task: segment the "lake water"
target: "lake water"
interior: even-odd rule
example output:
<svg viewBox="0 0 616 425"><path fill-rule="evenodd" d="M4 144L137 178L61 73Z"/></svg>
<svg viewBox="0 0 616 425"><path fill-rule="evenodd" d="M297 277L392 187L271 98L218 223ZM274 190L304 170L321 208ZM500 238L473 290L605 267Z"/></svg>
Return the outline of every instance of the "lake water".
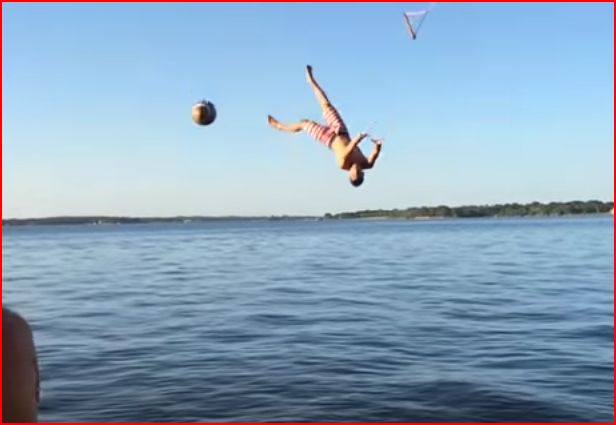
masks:
<svg viewBox="0 0 616 425"><path fill-rule="evenodd" d="M613 364L613 220L612 216L576 218L407 221L253 221L155 225L3 227L3 303L24 315L33 325L42 371L42 421L614 421Z"/></svg>

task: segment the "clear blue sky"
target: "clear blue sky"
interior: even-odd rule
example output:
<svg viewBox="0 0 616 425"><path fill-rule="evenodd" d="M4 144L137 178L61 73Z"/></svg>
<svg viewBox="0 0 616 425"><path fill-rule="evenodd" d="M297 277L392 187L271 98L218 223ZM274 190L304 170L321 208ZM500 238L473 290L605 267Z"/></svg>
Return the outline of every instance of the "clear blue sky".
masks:
<svg viewBox="0 0 616 425"><path fill-rule="evenodd" d="M372 208L587 199L613 200L614 80L614 4L506 4L439 3L427 18L417 41L407 38L401 12L423 8L428 3L151 4L2 4L2 187L3 217L99 214L146 216L189 214L315 214ZM304 78L304 65L313 64L316 74L354 133L366 130L375 120L374 133L387 137L381 159L360 188L352 187L329 151L305 135L288 135L271 130L265 120L269 113L286 122L304 117L320 119L320 111ZM218 120L206 129L191 123L190 105L203 97L216 103Z"/></svg>

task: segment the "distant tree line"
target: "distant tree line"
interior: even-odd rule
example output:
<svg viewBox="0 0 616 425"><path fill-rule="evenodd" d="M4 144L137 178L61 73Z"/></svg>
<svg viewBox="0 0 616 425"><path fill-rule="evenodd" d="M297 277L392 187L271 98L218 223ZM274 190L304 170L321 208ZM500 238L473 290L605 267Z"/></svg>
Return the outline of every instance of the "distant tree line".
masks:
<svg viewBox="0 0 616 425"><path fill-rule="evenodd" d="M270 221L314 219L314 217L300 217L280 216L258 217L230 216L209 217L207 216L189 216L167 217L124 217L102 216L70 216L66 217L53 217L41 218L19 219L3 219L2 224L7 226L26 225L101 225L134 224L171 223L191 223L196 222L227 221L264 220Z"/></svg>
<svg viewBox="0 0 616 425"><path fill-rule="evenodd" d="M526 204L511 203L507 204L450 207L446 206L426 207L412 207L404 209L383 210L368 210L335 214L327 213L324 217L302 216L258 216L254 217L234 216L221 216L217 217L199 216L153 217L131 217L85 216L57 217L22 219L2 219L2 225L81 225L86 224L95 225L112 224L183 223L217 221L226 221L265 220L269 221L290 220L352 219L357 218L386 218L407 219L430 218L464 218L487 217L542 216L556 216L586 214L602 214L609 213L613 208L613 202L592 201L580 201L541 203L537 202Z"/></svg>
<svg viewBox="0 0 616 425"><path fill-rule="evenodd" d="M613 202L604 202L596 200L584 201L558 202L545 203L535 202L525 204L514 203L490 205L471 205L455 207L442 206L430 207L412 207L404 209L381 210L366 210L354 212L346 212L335 214L327 213L323 218L330 219L379 218L414 219L421 218L468 218L491 217L514 217L537 216L556 216L586 214L600 214L609 213L613 208Z"/></svg>

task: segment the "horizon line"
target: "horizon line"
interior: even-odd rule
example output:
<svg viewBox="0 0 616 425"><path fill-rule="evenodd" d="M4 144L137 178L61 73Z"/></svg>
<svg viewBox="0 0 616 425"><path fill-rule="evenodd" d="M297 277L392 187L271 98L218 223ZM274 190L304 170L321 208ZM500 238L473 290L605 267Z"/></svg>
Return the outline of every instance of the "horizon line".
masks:
<svg viewBox="0 0 616 425"><path fill-rule="evenodd" d="M443 204L388 208L359 209L354 211L346 211L333 213L327 212L319 214L261 214L255 215L231 214L215 215L187 214L168 215L164 216L154 215L150 216L144 215L122 215L106 214L56 215L36 217L30 217L18 218L14 217L2 218L2 221L16 221L39 220L62 219L84 219L88 218L109 219L147 219L151 220L158 219L252 219L279 218L320 218L329 215L334 215L355 212L389 211L428 208L449 208L451 209L469 207L492 207L508 205L518 205L523 206L537 204L544 205L555 204L584 203L599 202L605 204L613 203L613 201L604 201L597 199L588 199L590 200L552 201L544 202L540 201L524 202L512 202L469 204L463 204L452 206Z"/></svg>

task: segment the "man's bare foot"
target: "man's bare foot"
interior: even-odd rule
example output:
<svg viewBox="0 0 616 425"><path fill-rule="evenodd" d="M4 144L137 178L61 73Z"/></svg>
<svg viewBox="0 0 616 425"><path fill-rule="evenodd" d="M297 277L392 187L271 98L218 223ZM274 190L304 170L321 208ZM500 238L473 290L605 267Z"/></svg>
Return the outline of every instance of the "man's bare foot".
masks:
<svg viewBox="0 0 616 425"><path fill-rule="evenodd" d="M268 123L274 128L278 130L290 133L296 133L300 132L303 128L306 120L302 120L299 122L291 124L285 124L280 122L276 119L270 115L268 115Z"/></svg>
<svg viewBox="0 0 616 425"><path fill-rule="evenodd" d="M308 81L311 82L313 81L313 70L311 65L307 65L306 68L306 76Z"/></svg>
<svg viewBox="0 0 616 425"><path fill-rule="evenodd" d="M268 122L270 126L277 128L279 128L280 124L273 116L269 115L268 116Z"/></svg>
<svg viewBox="0 0 616 425"><path fill-rule="evenodd" d="M268 115L268 122L270 126L278 130L284 131L288 131L288 129L285 125L281 123L271 115Z"/></svg>

